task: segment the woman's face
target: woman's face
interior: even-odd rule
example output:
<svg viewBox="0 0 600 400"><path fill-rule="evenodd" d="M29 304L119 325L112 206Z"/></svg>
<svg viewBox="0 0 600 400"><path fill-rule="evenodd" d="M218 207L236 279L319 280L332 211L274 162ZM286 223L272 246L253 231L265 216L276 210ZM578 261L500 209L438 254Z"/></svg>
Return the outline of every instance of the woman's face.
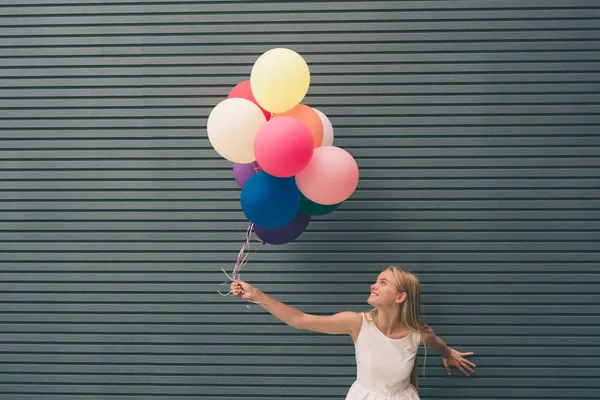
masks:
<svg viewBox="0 0 600 400"><path fill-rule="evenodd" d="M371 286L370 295L367 300L369 304L375 307L382 307L391 306L397 303L401 303L404 299L404 296L397 290L393 272L387 269L379 274L375 283Z"/></svg>

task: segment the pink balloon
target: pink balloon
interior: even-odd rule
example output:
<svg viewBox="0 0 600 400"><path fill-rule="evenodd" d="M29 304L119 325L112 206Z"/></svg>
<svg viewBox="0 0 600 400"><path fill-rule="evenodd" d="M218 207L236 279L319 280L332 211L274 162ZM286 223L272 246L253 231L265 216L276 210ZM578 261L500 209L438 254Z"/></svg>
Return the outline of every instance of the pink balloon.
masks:
<svg viewBox="0 0 600 400"><path fill-rule="evenodd" d="M320 147L315 149L313 156L308 166L295 176L297 186L303 195L310 200L316 203L327 205L336 204L344 201L353 194L358 184L359 176L359 171L358 166L355 160L347 151L335 146Z"/></svg>
<svg viewBox="0 0 600 400"><path fill-rule="evenodd" d="M303 123L296 119L291 117L283 116L284 117L273 118L261 127L256 136L254 143L254 152L257 162L266 173L273 176L283 178L292 176L303 170L307 166L311 159L314 151L314 141L310 130Z"/></svg>

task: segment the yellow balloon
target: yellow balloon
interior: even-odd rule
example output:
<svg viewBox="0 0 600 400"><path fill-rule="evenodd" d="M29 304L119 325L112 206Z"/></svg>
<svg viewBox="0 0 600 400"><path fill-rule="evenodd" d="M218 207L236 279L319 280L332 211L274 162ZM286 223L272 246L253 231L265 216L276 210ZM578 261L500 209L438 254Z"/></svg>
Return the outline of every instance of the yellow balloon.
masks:
<svg viewBox="0 0 600 400"><path fill-rule="evenodd" d="M297 105L304 99L310 84L310 72L307 64L303 58L295 51L283 48L276 48L266 52L259 57L252 68L250 80L252 93L261 107L273 113L282 113L291 109Z"/></svg>
<svg viewBox="0 0 600 400"><path fill-rule="evenodd" d="M254 150L254 142L256 135L261 127L267 122L263 112L257 105L246 99L240 98L229 98L219 103L210 113L207 124L207 132L209 140L214 149L224 158L237 163L250 163L255 161Z"/></svg>

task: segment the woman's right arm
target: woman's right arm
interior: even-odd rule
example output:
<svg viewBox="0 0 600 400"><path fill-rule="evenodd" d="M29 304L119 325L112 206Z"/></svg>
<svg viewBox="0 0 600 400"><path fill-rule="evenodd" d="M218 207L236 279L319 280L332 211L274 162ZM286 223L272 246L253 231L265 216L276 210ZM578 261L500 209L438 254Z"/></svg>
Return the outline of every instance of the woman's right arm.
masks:
<svg viewBox="0 0 600 400"><path fill-rule="evenodd" d="M243 281L234 280L231 285L232 293L245 299L259 303L259 305L278 319L293 328L329 334L349 334L355 342L358 335L362 321L362 317L360 313L352 312L342 312L328 316L323 316L308 314L275 299L249 284Z"/></svg>

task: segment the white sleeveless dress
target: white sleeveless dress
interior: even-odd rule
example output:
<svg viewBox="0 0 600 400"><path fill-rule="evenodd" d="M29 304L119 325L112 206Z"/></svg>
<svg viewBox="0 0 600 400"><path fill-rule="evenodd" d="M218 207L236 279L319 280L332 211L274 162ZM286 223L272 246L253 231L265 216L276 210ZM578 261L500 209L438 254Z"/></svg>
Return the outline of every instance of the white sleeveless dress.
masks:
<svg viewBox="0 0 600 400"><path fill-rule="evenodd" d="M420 342L420 333L411 331L404 339L391 339L386 336L373 324L368 322L363 312L361 328L355 346L357 369L357 378L346 396L346 400L420 400L417 391L410 381L411 373Z"/></svg>

